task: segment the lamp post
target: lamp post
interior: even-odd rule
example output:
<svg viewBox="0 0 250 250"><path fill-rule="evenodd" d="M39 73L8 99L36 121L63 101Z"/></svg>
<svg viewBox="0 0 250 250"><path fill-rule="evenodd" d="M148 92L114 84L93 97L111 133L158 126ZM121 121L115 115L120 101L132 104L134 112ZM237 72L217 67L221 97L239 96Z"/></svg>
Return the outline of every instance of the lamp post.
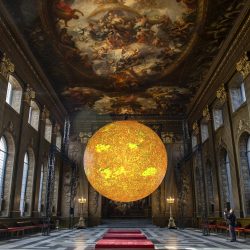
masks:
<svg viewBox="0 0 250 250"><path fill-rule="evenodd" d="M80 207L80 218L78 223L77 228L80 229L86 228L85 220L83 216L83 205L86 203L87 199L82 197L78 199L78 200Z"/></svg>
<svg viewBox="0 0 250 250"><path fill-rule="evenodd" d="M170 196L170 197L166 199L168 204L169 204L170 208L170 216L168 226L169 229L176 229L176 227L173 216L172 215L172 206L174 203L175 198L174 200L174 198Z"/></svg>

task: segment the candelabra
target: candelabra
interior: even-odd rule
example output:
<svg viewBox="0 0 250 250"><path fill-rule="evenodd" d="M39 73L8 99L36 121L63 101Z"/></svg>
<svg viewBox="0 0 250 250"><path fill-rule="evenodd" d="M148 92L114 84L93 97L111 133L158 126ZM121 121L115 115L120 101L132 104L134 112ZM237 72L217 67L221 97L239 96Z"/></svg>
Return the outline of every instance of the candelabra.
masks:
<svg viewBox="0 0 250 250"><path fill-rule="evenodd" d="M168 226L169 229L176 229L176 227L173 216L172 215L172 205L174 204L174 200L176 200L170 196L170 197L166 199L168 204L169 204L170 210L170 216Z"/></svg>
<svg viewBox="0 0 250 250"><path fill-rule="evenodd" d="M83 205L86 203L87 199L82 197L78 199L78 200L80 207L80 218L78 223L77 228L80 229L86 228L85 219L83 215Z"/></svg>

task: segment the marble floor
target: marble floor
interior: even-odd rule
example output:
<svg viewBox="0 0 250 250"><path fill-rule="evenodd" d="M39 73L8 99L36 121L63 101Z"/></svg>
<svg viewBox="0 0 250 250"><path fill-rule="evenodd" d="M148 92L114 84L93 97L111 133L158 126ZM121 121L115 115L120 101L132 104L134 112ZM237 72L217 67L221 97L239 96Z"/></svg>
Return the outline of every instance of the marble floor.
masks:
<svg viewBox="0 0 250 250"><path fill-rule="evenodd" d="M201 232L197 230L188 229L182 230L169 230L165 228L159 228L151 226L153 227L140 228L155 245L155 248L159 250L167 249L172 250L197 250L202 249L206 250L225 249L241 249L250 250L250 239L245 240L244 237L237 239L237 242L231 242L226 236L213 234L209 236L203 236ZM62 250L93 250L95 243L105 232L107 228L99 226L99 227L77 230L78 229L70 230L63 230L51 232L50 236L43 236L40 234L30 236L26 236L20 239L13 239L4 241L0 241L0 250L9 249L32 249L36 250L39 249L43 250L47 249Z"/></svg>

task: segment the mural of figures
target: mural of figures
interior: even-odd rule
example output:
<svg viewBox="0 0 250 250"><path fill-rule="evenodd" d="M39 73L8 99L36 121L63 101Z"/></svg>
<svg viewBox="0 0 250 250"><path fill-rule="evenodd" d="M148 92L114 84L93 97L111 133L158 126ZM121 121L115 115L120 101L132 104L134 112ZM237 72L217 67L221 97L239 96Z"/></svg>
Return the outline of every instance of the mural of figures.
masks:
<svg viewBox="0 0 250 250"><path fill-rule="evenodd" d="M78 103L79 108L87 106L95 111L100 114L109 114L113 113L122 114L139 114L154 113L159 112L160 114L164 114L167 107L176 102L178 98L182 98L182 100L188 99L190 92L189 88L181 88L173 86L166 87L160 86L156 86L147 89L146 91L134 94L122 94L118 92L112 93L108 93L91 88L81 87L74 87L65 89L62 95L69 100L72 98ZM172 113L178 114L180 112L180 108L172 109Z"/></svg>
<svg viewBox="0 0 250 250"><path fill-rule="evenodd" d="M165 115L178 118L185 116L188 105L194 102L200 84L205 78L211 65L246 1L228 0L215 1L199 0L44 0L38 1L22 0L21 8L15 1L3 0L4 4L10 9L14 19L20 30L53 86L68 110L72 112L87 110L96 114L112 114Z"/></svg>
<svg viewBox="0 0 250 250"><path fill-rule="evenodd" d="M52 8L54 20L59 41L59 48L67 59L74 59L74 64L81 70L89 73L96 77L107 79L113 83L115 87L127 85L136 85L143 80L147 80L154 76L158 77L164 75L186 52L193 37L196 25L198 13L198 1L194 0L143 1L139 0L109 0L105 1L91 0L55 0Z"/></svg>

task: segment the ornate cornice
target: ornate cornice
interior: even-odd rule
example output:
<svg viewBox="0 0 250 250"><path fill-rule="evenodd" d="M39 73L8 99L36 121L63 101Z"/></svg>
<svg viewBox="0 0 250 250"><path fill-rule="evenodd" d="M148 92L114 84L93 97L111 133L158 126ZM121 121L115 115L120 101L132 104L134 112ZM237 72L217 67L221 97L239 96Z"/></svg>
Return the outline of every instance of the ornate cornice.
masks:
<svg viewBox="0 0 250 250"><path fill-rule="evenodd" d="M11 44L8 46L13 46L13 50L17 51L20 54L21 58L28 68L34 77L38 85L42 87L43 91L47 93L50 98L51 106L54 107L57 112L55 114L63 124L64 119L67 112L65 108L59 99L54 90L51 84L44 73L31 51L26 44L20 33L9 14L4 5L0 0L0 26L1 34L7 38Z"/></svg>
<svg viewBox="0 0 250 250"><path fill-rule="evenodd" d="M219 101L221 105L223 105L227 99L227 94L225 89L224 84L216 91L216 96Z"/></svg>
<svg viewBox="0 0 250 250"><path fill-rule="evenodd" d="M250 27L250 2L246 2L246 6L239 16L227 39L223 44L223 46L219 52L212 65L200 89L197 93L191 105L190 105L188 117L192 119L191 117L196 118L193 116L197 115L199 109L197 107L204 101L208 102L209 100L204 96L211 90L213 86L217 85L221 78L223 73L228 75L225 76L229 79L232 76L228 74L230 69L230 71L233 75L233 71L231 72L231 69L235 69L235 65L239 52L242 53L242 47L246 46L246 41L249 41Z"/></svg>
<svg viewBox="0 0 250 250"><path fill-rule="evenodd" d="M245 52L243 56L241 58L236 64L236 70L242 74L243 78L243 79L247 78L247 77L250 73L250 59L247 54L247 52Z"/></svg>
<svg viewBox="0 0 250 250"><path fill-rule="evenodd" d="M14 64L11 61L6 55L5 52L2 56L2 58L0 54L0 73L8 82L9 76L10 74L14 72L15 68Z"/></svg>

